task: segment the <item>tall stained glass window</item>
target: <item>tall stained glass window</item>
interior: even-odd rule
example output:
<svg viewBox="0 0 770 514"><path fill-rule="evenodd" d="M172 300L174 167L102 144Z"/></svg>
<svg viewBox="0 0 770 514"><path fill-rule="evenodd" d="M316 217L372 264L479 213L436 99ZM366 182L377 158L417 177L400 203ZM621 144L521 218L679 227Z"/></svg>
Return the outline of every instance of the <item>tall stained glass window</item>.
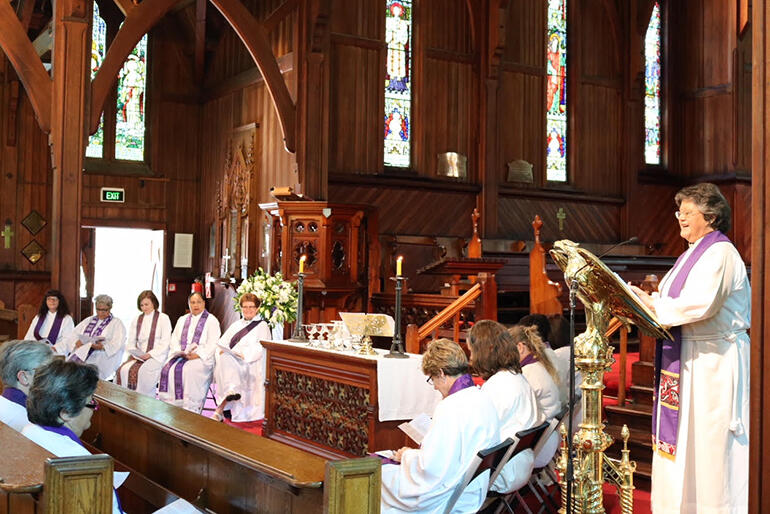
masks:
<svg viewBox="0 0 770 514"><path fill-rule="evenodd" d="M566 182L567 178L567 60L567 0L549 0L548 5L547 23L546 98L546 177L548 181Z"/></svg>
<svg viewBox="0 0 770 514"><path fill-rule="evenodd" d="M98 4L94 1L93 12L92 36L91 71L91 79L93 80L103 61L106 53L106 33L107 29L105 21L100 15ZM90 137L86 152L86 157L103 158L104 144L103 115L97 132Z"/></svg>
<svg viewBox="0 0 770 514"><path fill-rule="evenodd" d="M147 35L145 34L126 60L118 76L115 159L143 161L144 157L145 122L145 102L147 59Z"/></svg>
<svg viewBox="0 0 770 514"><path fill-rule="evenodd" d="M387 45L385 85L384 142L384 162L386 166L406 168L410 166L411 148L411 96L412 92L411 73L412 29L412 0L387 0L385 40Z"/></svg>
<svg viewBox="0 0 770 514"><path fill-rule="evenodd" d="M661 20L660 3L656 2L654 6L645 37L645 156L645 164L657 165L661 163L661 38Z"/></svg>

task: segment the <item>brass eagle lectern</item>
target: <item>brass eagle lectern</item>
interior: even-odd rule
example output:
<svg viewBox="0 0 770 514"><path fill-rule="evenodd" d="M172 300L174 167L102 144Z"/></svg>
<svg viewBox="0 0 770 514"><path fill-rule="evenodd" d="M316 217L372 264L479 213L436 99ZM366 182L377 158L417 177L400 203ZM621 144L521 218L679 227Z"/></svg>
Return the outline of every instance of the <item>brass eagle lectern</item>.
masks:
<svg viewBox="0 0 770 514"><path fill-rule="evenodd" d="M624 282L595 256L572 241L562 240L554 243L550 253L555 262L563 270L567 284L576 291L576 295L584 305L587 329L574 339L575 368L582 373L582 407L584 418L573 438L573 480L571 494L572 512L582 514L604 513L602 485L605 481L615 485L620 496L622 512L626 514L633 512L633 474L636 468L635 462L630 461L627 443L629 432L625 425L622 431L624 446L621 459L611 459L603 453L613 442L611 437L605 433L601 417L603 377L614 362L612 351L605 334L612 317L616 317L625 325L634 324L647 334L659 338L670 338L669 334L657 321L654 314L642 303ZM566 443L567 431L562 425L561 430L564 442L558 462L562 496L562 513L567 512L567 471L569 455Z"/></svg>

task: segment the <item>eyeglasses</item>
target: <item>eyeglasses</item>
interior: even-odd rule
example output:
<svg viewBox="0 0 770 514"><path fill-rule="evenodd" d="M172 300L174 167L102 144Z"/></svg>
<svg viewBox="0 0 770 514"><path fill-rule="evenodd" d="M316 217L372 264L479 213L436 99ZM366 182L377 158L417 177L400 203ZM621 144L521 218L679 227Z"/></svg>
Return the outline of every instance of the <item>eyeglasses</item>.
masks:
<svg viewBox="0 0 770 514"><path fill-rule="evenodd" d="M241 308L244 309L257 309L257 306L253 305L242 305Z"/></svg>
<svg viewBox="0 0 770 514"><path fill-rule="evenodd" d="M433 385L433 377L431 376L429 376L426 381L429 385Z"/></svg>
<svg viewBox="0 0 770 514"><path fill-rule="evenodd" d="M99 404L96 400L92 400L90 403L86 403L84 407L87 408L94 410L92 411L97 411L99 408Z"/></svg>
<svg viewBox="0 0 770 514"><path fill-rule="evenodd" d="M98 312L109 312L110 310L110 308L98 308L98 306L95 310Z"/></svg>
<svg viewBox="0 0 770 514"><path fill-rule="evenodd" d="M678 220L682 218L687 219L688 219L700 213L699 211L691 211L687 212L679 211L675 211L675 218Z"/></svg>

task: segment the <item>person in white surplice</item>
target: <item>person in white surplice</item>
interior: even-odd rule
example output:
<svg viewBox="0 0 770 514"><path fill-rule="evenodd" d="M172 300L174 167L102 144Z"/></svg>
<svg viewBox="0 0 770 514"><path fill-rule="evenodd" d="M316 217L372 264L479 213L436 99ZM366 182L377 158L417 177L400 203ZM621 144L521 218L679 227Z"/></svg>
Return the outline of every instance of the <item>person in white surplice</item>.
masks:
<svg viewBox="0 0 770 514"><path fill-rule="evenodd" d="M133 320L129 328L126 352L131 356L119 369L116 376L116 383L145 395L155 398L157 385L162 367L166 361L169 349L172 331L172 327L169 317L164 313L159 312L159 302L153 291L145 290L140 293L137 300L137 305L142 314Z"/></svg>
<svg viewBox="0 0 770 514"><path fill-rule="evenodd" d="M56 349L56 345L62 341L66 335L70 333L74 328L74 323L69 310L65 297L57 290L48 290L45 294L37 315L33 319L24 338L26 340L31 340L44 341L51 345Z"/></svg>
<svg viewBox="0 0 770 514"><path fill-rule="evenodd" d="M230 410L232 421L239 422L255 421L264 418L265 351L259 341L272 339L270 325L256 314L261 301L251 292L242 295L239 301L244 317L232 324L220 339L215 353L216 361L214 374L220 403L212 418L222 421L224 409Z"/></svg>
<svg viewBox="0 0 770 514"><path fill-rule="evenodd" d="M519 354L512 337L501 323L490 320L480 320L472 327L468 336L468 344L471 356L471 366L474 372L486 380L480 389L493 403L497 412L501 430L501 439L515 438L517 432L535 427L544 421L533 390L521 372ZM492 486L493 491L504 493L516 491L528 483L534 465L534 453L530 448L519 453L508 462Z"/></svg>
<svg viewBox="0 0 770 514"><path fill-rule="evenodd" d="M430 343L423 357L422 370L443 397L435 409L430 427L418 449L401 448L391 458L401 464L383 464L382 469L381 512L386 513L408 511L431 512L443 512L449 499L478 452L500 443L500 431L497 413L491 400L475 386L468 372L467 358L458 344L446 339L440 339ZM490 473L485 471L467 486L451 512L477 512L486 497Z"/></svg>
<svg viewBox="0 0 770 514"><path fill-rule="evenodd" d="M218 320L205 309L205 300L200 292L192 292L188 298L189 313L180 317L173 331L168 359L161 371L158 396L161 400L197 413L201 412L212 377L214 362L214 353L221 333Z"/></svg>
<svg viewBox="0 0 770 514"><path fill-rule="evenodd" d="M122 361L126 337L125 327L121 320L111 314L113 300L110 296L102 294L94 298L96 315L85 319L56 346L57 351L66 355L68 360L95 365L99 370L99 378L105 380L110 379ZM86 351L77 351L85 345L90 345Z"/></svg>
<svg viewBox="0 0 770 514"><path fill-rule="evenodd" d="M656 400L653 412L653 430L652 507L654 513L707 512L712 514L748 512L749 368L750 287L745 266L737 250L724 234L729 230L731 213L729 206L716 185L704 183L683 188L675 197L680 235L691 245L660 283L660 292L650 295L634 287L643 302L655 312L661 324L671 327L673 340L658 342L656 358Z"/></svg>
<svg viewBox="0 0 770 514"><path fill-rule="evenodd" d="M4 424L15 430L20 432L28 422L26 402L36 369L48 363L53 358L53 351L48 344L39 341L15 340L0 345L0 379L3 389L0 398L0 423Z"/></svg>

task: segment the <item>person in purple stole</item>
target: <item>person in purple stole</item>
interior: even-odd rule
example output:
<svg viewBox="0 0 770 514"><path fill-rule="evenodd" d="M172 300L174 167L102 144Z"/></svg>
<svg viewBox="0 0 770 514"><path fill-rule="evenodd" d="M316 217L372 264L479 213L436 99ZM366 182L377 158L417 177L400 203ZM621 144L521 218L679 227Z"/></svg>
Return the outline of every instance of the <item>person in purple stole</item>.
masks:
<svg viewBox="0 0 770 514"><path fill-rule="evenodd" d="M54 346L55 350L60 354L59 347L65 336L74 330L74 323L66 300L59 290L48 290L39 308L38 314L34 317L24 338L26 340L45 341Z"/></svg>
<svg viewBox="0 0 770 514"><path fill-rule="evenodd" d="M99 370L99 377L104 380L110 379L115 373L122 361L126 342L126 331L123 322L111 314L113 301L110 296L102 294L94 298L96 315L87 318L77 325L73 331L64 338L62 348L68 359L95 365Z"/></svg>
<svg viewBox="0 0 770 514"><path fill-rule="evenodd" d="M231 325L219 340L215 356L216 363L214 372L220 403L212 418L222 420L223 411L227 408L230 412L232 421L239 422L257 421L264 418L265 351L259 341L273 339L269 324L256 313L261 301L253 293L245 293L239 300L243 317Z"/></svg>
<svg viewBox="0 0 770 514"><path fill-rule="evenodd" d="M382 464L382 479L381 512L388 513L408 511L431 512L442 512L478 452L500 443L500 428L497 413L491 400L474 383L468 372L468 363L465 353L458 344L447 339L438 339L430 343L423 357L422 370L443 397L435 409L430 427L418 449L400 448L391 458L401 464ZM477 512L486 497L490 473L484 472L471 482L458 499L452 512Z"/></svg>
<svg viewBox="0 0 770 514"><path fill-rule="evenodd" d="M53 356L53 351L50 345L41 341L14 340L4 343L0 348L0 378L3 388L0 398L0 421L17 431L21 431L28 422L26 406L26 402L36 369L50 361Z"/></svg>
<svg viewBox="0 0 770 514"><path fill-rule="evenodd" d="M159 382L158 397L165 402L182 407L193 412L201 413L208 389L211 383L215 358L214 354L221 333L219 321L206 310L204 296L197 291L190 294L188 298L189 313L179 318L172 335L169 356L161 371Z"/></svg>
<svg viewBox="0 0 770 514"><path fill-rule="evenodd" d="M155 398L156 390L162 367L166 361L169 349L172 331L172 326L169 318L166 314L159 311L159 302L153 291L145 290L140 293L137 300L137 306L141 312L138 317L133 320L129 328L126 351L129 355L128 360L121 365L116 374L116 383L145 395Z"/></svg>
<svg viewBox="0 0 770 514"><path fill-rule="evenodd" d="M517 432L535 427L545 420L540 410L534 391L522 373L518 349L510 333L498 322L490 320L480 320L474 324L469 332L467 341L470 352L470 361L473 371L485 380L480 390L491 400L496 410L501 429L501 439L514 438ZM516 491L527 484L532 473L534 462L534 453L530 448L519 453L507 463L491 487L495 492L506 493Z"/></svg>
<svg viewBox="0 0 770 514"><path fill-rule="evenodd" d="M99 371L95 366L59 359L55 359L37 370L27 401L28 416L30 421L22 430L22 434L33 442L59 457L70 457L91 455L79 438L83 432L90 427L93 414L99 407L93 396L99 380ZM122 513L118 497L113 495L112 513ZM124 479L115 474L114 478L121 483Z"/></svg>
<svg viewBox="0 0 770 514"><path fill-rule="evenodd" d="M731 222L731 209L716 185L703 183L681 189L675 197L680 235L690 245L661 281L658 292L651 295L638 288L633 288L640 298L656 315L662 325L669 327L674 340L659 341L656 350L656 386L653 411L653 427L652 508L654 513L693 512L728 513L748 511L749 375L751 292L746 269L739 253L727 237Z"/></svg>

